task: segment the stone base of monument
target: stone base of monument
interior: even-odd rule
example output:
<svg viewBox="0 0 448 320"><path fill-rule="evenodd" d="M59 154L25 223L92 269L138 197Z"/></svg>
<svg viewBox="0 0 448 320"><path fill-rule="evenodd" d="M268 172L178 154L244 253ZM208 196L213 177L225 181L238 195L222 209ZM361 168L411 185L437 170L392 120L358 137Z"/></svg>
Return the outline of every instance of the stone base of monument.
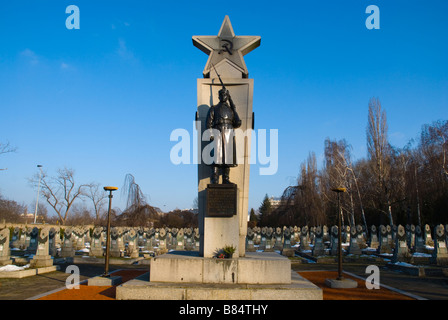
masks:
<svg viewBox="0 0 448 320"><path fill-rule="evenodd" d="M325 281L325 285L331 288L345 289L352 288L356 288L358 285L357 281L351 279L343 278L341 279L326 279Z"/></svg>
<svg viewBox="0 0 448 320"><path fill-rule="evenodd" d="M8 257L2 258L4 257L0 257L0 266L3 266L12 264L12 260Z"/></svg>
<svg viewBox="0 0 448 320"><path fill-rule="evenodd" d="M40 255L35 255L30 261L30 267L33 268L43 268L53 266L53 260L50 255L44 255L38 256Z"/></svg>
<svg viewBox="0 0 448 320"><path fill-rule="evenodd" d="M291 270L290 260L276 253L246 253L246 257L242 257L231 259L206 258L200 257L194 252L168 254L152 259L151 264L149 280L136 279L127 282L117 288L116 298L123 300L139 299L144 300L256 300L300 300L305 299L322 300L322 290L318 287Z"/></svg>
<svg viewBox="0 0 448 320"><path fill-rule="evenodd" d="M119 285L122 281L122 277L120 276L111 276L107 277L101 276L95 276L97 277L89 278L88 281L88 286L112 286Z"/></svg>

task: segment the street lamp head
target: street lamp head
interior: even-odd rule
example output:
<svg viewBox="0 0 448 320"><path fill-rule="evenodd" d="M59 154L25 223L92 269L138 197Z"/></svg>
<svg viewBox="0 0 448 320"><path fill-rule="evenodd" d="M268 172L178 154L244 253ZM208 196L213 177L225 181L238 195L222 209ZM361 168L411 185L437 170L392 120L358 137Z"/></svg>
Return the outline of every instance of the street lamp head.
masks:
<svg viewBox="0 0 448 320"><path fill-rule="evenodd" d="M105 186L104 189L106 191L113 191L118 190L118 187L109 186Z"/></svg>
<svg viewBox="0 0 448 320"><path fill-rule="evenodd" d="M338 193L345 192L346 192L346 188L345 188L339 187L341 188L332 188L331 190Z"/></svg>
<svg viewBox="0 0 448 320"><path fill-rule="evenodd" d="M41 168L43 166L41 165L37 165L38 168Z"/></svg>

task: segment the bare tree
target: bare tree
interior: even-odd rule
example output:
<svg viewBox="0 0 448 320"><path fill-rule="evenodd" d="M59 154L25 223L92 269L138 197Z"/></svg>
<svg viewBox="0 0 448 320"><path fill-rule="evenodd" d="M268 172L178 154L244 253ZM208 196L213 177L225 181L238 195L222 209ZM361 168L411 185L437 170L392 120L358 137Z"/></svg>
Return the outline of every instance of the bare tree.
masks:
<svg viewBox="0 0 448 320"><path fill-rule="evenodd" d="M421 135L421 143L422 149L424 153L427 158L434 158L439 165L442 172L447 179L448 177L448 121L443 121L439 120L439 121L434 122L430 125L424 125Z"/></svg>
<svg viewBox="0 0 448 320"><path fill-rule="evenodd" d="M366 226L364 211L362 204L362 201L354 169L353 168L351 157L351 145L349 145L345 139L338 141L331 141L328 137L325 141L325 164L324 173L328 182L327 193L331 189L337 187L342 187L346 188L350 203L350 209L346 211L350 212L350 225L355 226L355 203L353 195L356 190L361 209L361 214L364 225Z"/></svg>
<svg viewBox="0 0 448 320"><path fill-rule="evenodd" d="M372 98L369 102L368 116L367 137L368 158L370 165L371 174L375 177L375 197L371 203L374 208L383 213L387 214L385 206L387 207L391 224L393 223L390 208L390 152L390 148L387 135L388 131L386 112L382 109L380 101L376 98Z"/></svg>
<svg viewBox="0 0 448 320"><path fill-rule="evenodd" d="M12 147L9 142L5 143L0 143L0 155L3 154L13 152L14 152L18 149L16 147ZM7 170L7 168L1 168L0 171L3 170Z"/></svg>
<svg viewBox="0 0 448 320"><path fill-rule="evenodd" d="M41 195L56 212L60 220L62 225L64 225L69 215L70 210L75 200L79 197L85 194L86 188L89 186L85 184L77 186L74 179L74 169L63 168L65 169L57 169L57 177L50 177L44 172L42 173L41 182ZM36 175L30 179L30 183L37 186L39 179L38 175Z"/></svg>
<svg viewBox="0 0 448 320"><path fill-rule="evenodd" d="M121 215L117 217L117 223L122 225L131 226L147 226L152 223L159 220L159 216L154 207L150 206L147 202L146 198L141 190L140 186L135 182L135 177L131 174L126 174L124 185L122 189L122 195L127 196L127 207Z"/></svg>
<svg viewBox="0 0 448 320"><path fill-rule="evenodd" d="M85 196L91 200L93 205L95 216L95 220L97 224L101 219L102 214L103 210L103 206L105 205L107 194L103 188L101 188L100 184L96 183L91 183L91 184L87 186L87 189L85 193Z"/></svg>

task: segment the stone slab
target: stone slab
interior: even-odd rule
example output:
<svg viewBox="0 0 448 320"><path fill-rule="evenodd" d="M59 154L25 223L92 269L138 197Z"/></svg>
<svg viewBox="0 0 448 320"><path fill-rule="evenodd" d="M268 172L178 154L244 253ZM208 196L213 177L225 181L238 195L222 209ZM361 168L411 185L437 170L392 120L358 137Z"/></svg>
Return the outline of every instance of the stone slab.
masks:
<svg viewBox="0 0 448 320"><path fill-rule="evenodd" d="M56 271L60 270L60 266L56 265L57 266L53 265L54 266L41 267L36 269L36 274L42 274Z"/></svg>
<svg viewBox="0 0 448 320"><path fill-rule="evenodd" d="M42 274L56 271L60 269L60 267L58 266L49 266L51 267L34 268L16 271L2 272L0 272L0 278L23 278L37 275L38 274Z"/></svg>
<svg viewBox="0 0 448 320"><path fill-rule="evenodd" d="M290 271L291 283L289 284L254 285L242 284L209 284L187 283L169 283L151 282L138 279L131 280L117 287L116 296L116 300L323 300L322 290L318 287L302 277L294 271Z"/></svg>
<svg viewBox="0 0 448 320"><path fill-rule="evenodd" d="M25 270L15 271L4 272L0 272L0 278L22 278L36 275L37 269L29 269Z"/></svg>
<svg viewBox="0 0 448 320"><path fill-rule="evenodd" d="M339 280L337 279L326 279L325 282L326 285L331 288L345 289L350 288L356 288L358 285L357 281L350 279L344 278Z"/></svg>
<svg viewBox="0 0 448 320"><path fill-rule="evenodd" d="M290 276L291 264L289 259L274 252L269 253L261 252L246 253L246 256L232 259L223 259L199 257L197 252L180 252L167 254L156 257L151 260L151 269L150 282L157 282L189 283L244 284L290 284L291 280Z"/></svg>
<svg viewBox="0 0 448 320"><path fill-rule="evenodd" d="M89 278L88 281L88 286L114 286L120 284L122 281L122 277L120 276L109 276L111 277L95 276L97 277Z"/></svg>

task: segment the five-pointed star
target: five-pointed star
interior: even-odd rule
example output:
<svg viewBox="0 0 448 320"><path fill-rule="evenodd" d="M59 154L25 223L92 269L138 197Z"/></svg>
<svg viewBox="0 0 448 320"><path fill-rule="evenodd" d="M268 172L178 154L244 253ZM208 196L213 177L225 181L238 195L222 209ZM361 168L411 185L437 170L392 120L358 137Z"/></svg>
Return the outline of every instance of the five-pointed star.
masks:
<svg viewBox="0 0 448 320"><path fill-rule="evenodd" d="M219 32L217 36L193 36L193 44L203 52L209 55L209 57L203 72L204 76L207 77L214 65L225 59L229 60L233 65L240 69L244 77L248 77L248 72L243 57L245 55L259 46L261 41L261 36L235 36L229 17L226 16Z"/></svg>

